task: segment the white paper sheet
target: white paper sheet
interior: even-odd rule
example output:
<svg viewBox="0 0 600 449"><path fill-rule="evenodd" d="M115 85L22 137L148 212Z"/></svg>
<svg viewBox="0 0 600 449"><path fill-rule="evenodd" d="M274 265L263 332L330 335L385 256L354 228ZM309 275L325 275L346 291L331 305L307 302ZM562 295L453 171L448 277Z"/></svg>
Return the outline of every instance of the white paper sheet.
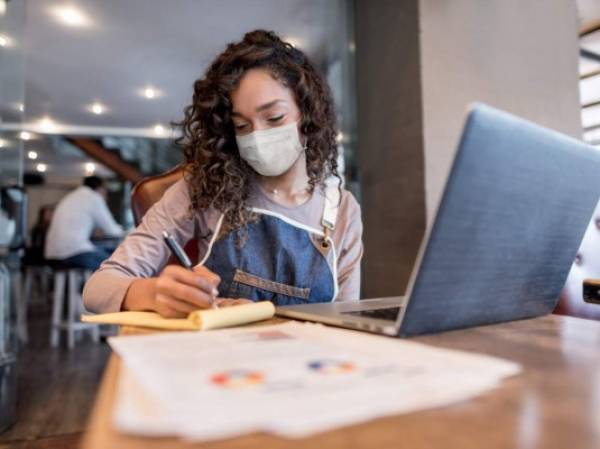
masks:
<svg viewBox="0 0 600 449"><path fill-rule="evenodd" d="M174 333L110 338L111 347L123 358L124 370L120 382L114 416L115 427L123 432L147 435L173 435L196 440L218 439L253 431L266 431L289 437L301 437L378 417L446 405L469 398L495 387L501 379L519 372L519 366L512 362L475 354L436 348L408 341L325 327L317 324L290 322L279 325L230 329L201 333Z"/></svg>

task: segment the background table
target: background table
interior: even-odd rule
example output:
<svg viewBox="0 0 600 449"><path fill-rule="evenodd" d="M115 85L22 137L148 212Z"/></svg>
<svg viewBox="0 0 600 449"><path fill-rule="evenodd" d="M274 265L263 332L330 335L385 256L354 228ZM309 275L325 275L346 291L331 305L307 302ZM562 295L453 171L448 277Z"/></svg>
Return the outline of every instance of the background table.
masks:
<svg viewBox="0 0 600 449"><path fill-rule="evenodd" d="M596 448L600 447L600 322L551 315L540 318L414 338L413 340L441 347L472 351L513 360L523 365L523 373L506 380L497 388L476 398L449 406L386 418L336 430L300 440L288 440L265 434L253 434L234 439L202 444L185 443L173 438L150 439L117 434L111 426L111 412L115 398L115 389L119 374L120 359L113 354L106 370L83 442L83 449L119 448L123 449L190 448L342 448L384 447L429 448Z"/></svg>

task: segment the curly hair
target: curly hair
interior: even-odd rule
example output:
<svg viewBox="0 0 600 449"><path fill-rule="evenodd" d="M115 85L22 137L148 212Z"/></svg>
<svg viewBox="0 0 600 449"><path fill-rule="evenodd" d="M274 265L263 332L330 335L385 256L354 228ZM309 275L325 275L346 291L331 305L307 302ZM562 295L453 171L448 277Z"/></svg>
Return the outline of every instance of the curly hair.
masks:
<svg viewBox="0 0 600 449"><path fill-rule="evenodd" d="M214 60L203 77L195 81L192 103L184 109L184 120L173 125L181 127L182 134L175 142L182 147L185 160L184 173L191 199L190 213L212 207L225 214L224 223L229 230L244 228L251 219L251 214L246 206L251 190L251 181L255 174L252 168L240 157L235 138L234 126L231 118L232 106L230 96L246 72L251 69L262 68L268 70L273 77L292 91L301 114L300 131L306 138L306 160L310 194L319 186L323 188L326 177L333 175L342 181L337 169L337 127L333 100L327 83L305 54L288 43L283 41L272 31L256 30L246 34L240 42L228 44L225 51Z"/></svg>

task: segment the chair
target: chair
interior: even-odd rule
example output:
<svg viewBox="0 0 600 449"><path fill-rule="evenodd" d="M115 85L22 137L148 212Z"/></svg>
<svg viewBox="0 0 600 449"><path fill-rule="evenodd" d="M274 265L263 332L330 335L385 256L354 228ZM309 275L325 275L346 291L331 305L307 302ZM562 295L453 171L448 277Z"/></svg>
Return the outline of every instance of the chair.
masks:
<svg viewBox="0 0 600 449"><path fill-rule="evenodd" d="M133 213L135 225L139 225L143 217L153 204L157 202L162 197L166 190L178 181L183 178L183 167L179 165L162 174L154 176L147 177L138 182L134 187L131 194L131 205Z"/></svg>
<svg viewBox="0 0 600 449"><path fill-rule="evenodd" d="M600 320L600 305L584 302L583 297L583 279L589 279L600 278L600 202L594 213L583 239L562 292L559 304L554 312L558 314L568 315L588 319Z"/></svg>
<svg viewBox="0 0 600 449"><path fill-rule="evenodd" d="M162 174L154 176L147 177L138 182L133 188L131 196L131 205L136 226L140 224L144 215L151 207L155 203L162 197L166 190L178 181L183 178L183 166L179 165ZM196 264L199 259L198 254L197 241L193 239L184 245L184 249L192 262ZM168 263L173 264L177 263L175 259L171 257Z"/></svg>

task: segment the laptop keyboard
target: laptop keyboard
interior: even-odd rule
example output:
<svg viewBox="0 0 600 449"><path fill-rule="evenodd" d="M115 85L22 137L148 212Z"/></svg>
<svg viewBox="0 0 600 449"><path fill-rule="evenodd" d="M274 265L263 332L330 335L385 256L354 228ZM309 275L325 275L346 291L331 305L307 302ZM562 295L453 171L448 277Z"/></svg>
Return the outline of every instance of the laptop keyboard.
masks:
<svg viewBox="0 0 600 449"><path fill-rule="evenodd" d="M386 308L367 310L357 311L343 312L341 313L372 318L393 321L395 321L400 311L400 307L390 307Z"/></svg>

